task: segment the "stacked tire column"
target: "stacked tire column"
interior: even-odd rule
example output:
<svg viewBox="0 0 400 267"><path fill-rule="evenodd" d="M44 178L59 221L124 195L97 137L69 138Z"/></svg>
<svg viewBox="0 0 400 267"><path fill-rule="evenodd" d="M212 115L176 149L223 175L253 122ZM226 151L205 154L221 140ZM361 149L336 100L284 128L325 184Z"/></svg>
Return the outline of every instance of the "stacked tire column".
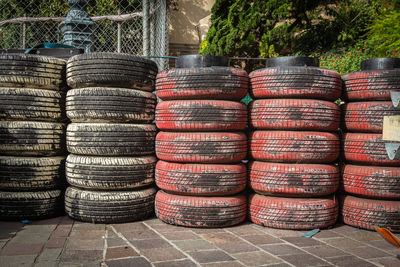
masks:
<svg viewBox="0 0 400 267"><path fill-rule="evenodd" d="M154 155L154 143L156 132L155 125L150 124L154 119L154 111L157 100L153 94L157 67L153 61L126 54L100 53L92 53L72 57L67 64L67 81L69 86L74 89L68 91L66 104L67 116L73 122L67 126L67 149L71 154L67 157L66 166L66 173L67 181L71 186L67 189L65 199L65 210L70 217L78 220L99 223L109 223L126 222L143 219L154 213L154 199L156 191L152 185L154 181L154 170L156 162Z"/></svg>
<svg viewBox="0 0 400 267"><path fill-rule="evenodd" d="M385 149L385 143L382 139L383 117L397 114L391 103L390 90L400 90L400 69L394 69L393 65L397 59L373 59L362 62L361 71L344 75L343 79L345 84L345 99L347 103L343 108L345 134L343 140L345 165L343 171L343 188L347 195L343 199L341 214L345 223L357 227L374 230L376 226L386 227L395 232L400 232L400 160L390 160Z"/></svg>
<svg viewBox="0 0 400 267"><path fill-rule="evenodd" d="M54 58L41 56L9 54L0 56L0 210L0 220L41 219L63 214L63 196L65 185L64 165L65 161L65 115L64 111L65 101L65 69L66 61Z"/></svg>
<svg viewBox="0 0 400 267"><path fill-rule="evenodd" d="M256 193L249 197L249 217L252 222L265 226L286 229L305 229L324 228L334 224L338 215L338 202L332 194L338 189L340 176L339 168L335 162L339 155L340 144L338 135L334 131L338 128L340 120L340 109L334 102L341 94L342 83L339 73L326 69L319 68L317 59L300 57L281 57L267 60L267 67L250 73L251 89L251 95L255 99L249 106L250 126L254 129L249 136L249 152L252 159L248 166L250 186Z"/></svg>
<svg viewBox="0 0 400 267"><path fill-rule="evenodd" d="M162 189L157 193L155 205L156 216L163 221L170 224L191 227L224 227L237 224L246 219L246 196L240 192L246 188L246 166L240 162L245 158L247 151L247 138L243 131L247 124L247 113L246 106L238 101L245 96L248 88L248 74L243 70L221 66L212 66L206 65L211 61L215 64L222 58L197 55L190 55L178 58L177 68L159 73L156 81L157 96L165 101L159 103L156 108L156 126L161 129L156 138L156 153L159 160L156 167L156 185ZM194 64L188 64L186 60L193 60ZM198 59L202 64L195 64Z"/></svg>

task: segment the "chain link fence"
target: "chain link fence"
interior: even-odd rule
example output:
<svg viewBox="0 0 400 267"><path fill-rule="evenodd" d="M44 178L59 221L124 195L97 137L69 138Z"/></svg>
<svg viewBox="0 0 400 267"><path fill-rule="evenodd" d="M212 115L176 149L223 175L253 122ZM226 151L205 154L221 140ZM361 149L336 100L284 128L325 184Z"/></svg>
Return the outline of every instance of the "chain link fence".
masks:
<svg viewBox="0 0 400 267"><path fill-rule="evenodd" d="M162 70L167 67L167 59L159 58L168 54L168 31L169 27L168 14L168 0L87 0L87 12L93 21L91 39L92 41L90 51L95 52L117 52L149 56L156 56L155 60ZM26 49L41 43L63 43L62 23L70 10L67 0L0 0L0 49ZM69 2L86 2L77 0Z"/></svg>

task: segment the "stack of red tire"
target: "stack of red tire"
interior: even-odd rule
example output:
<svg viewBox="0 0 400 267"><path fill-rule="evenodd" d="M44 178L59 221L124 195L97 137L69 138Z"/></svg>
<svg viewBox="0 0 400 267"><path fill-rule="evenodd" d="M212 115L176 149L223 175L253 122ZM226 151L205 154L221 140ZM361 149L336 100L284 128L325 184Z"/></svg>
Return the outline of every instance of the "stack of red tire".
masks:
<svg viewBox="0 0 400 267"><path fill-rule="evenodd" d="M376 226L386 227L393 231L400 231L400 160L390 160L385 149L385 143L382 139L382 131L383 117L397 114L391 102L390 90L400 90L400 69L393 69L393 63L400 59L374 59L362 62L361 71L347 74L342 77L345 85L345 99L347 103L343 110L345 133L343 137L345 165L343 169L343 189L347 195L343 197L341 213L344 223L357 227L374 230Z"/></svg>
<svg viewBox="0 0 400 267"><path fill-rule="evenodd" d="M159 160L156 166L155 178L157 186L161 189L156 195L155 208L156 216L163 221L170 224L191 227L224 227L237 224L246 219L247 202L246 197L242 192L246 186L246 167L241 161L246 157L247 149L247 137L243 131L247 125L247 110L245 105L238 101L246 95L248 88L248 76L245 71L224 66L224 58L200 55L187 55L177 59L177 68L162 72L158 74L156 84L156 92L158 97L163 100L156 106L156 125L161 130L156 137L156 154Z"/></svg>
<svg viewBox="0 0 400 267"><path fill-rule="evenodd" d="M339 136L334 132L339 127L340 117L339 107L333 102L341 95L342 83L339 73L331 70L320 68L318 60L312 58L298 57L281 57L267 60L267 67L250 73L252 102L249 107L250 126L254 129L249 136L249 150L252 161L249 162L249 185L256 193L249 196L249 217L252 222L265 226L286 229L305 229L324 228L334 224L338 216L338 202L333 194L339 188L340 173L338 165L333 162L338 158L340 147Z"/></svg>

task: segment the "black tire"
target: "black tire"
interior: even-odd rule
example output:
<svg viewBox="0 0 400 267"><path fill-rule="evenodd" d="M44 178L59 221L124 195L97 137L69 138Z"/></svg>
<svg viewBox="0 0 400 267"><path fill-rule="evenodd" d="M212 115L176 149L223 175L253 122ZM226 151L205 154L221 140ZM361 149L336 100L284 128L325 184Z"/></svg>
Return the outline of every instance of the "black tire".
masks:
<svg viewBox="0 0 400 267"><path fill-rule="evenodd" d="M149 155L155 152L154 146L155 142L156 129L154 125L148 124L123 124L101 123L73 123L68 125L67 130L67 148L70 153L82 155L118 156L134 156Z"/></svg>
<svg viewBox="0 0 400 267"><path fill-rule="evenodd" d="M266 59L266 67L281 67L294 66L307 67L305 66L319 67L319 61L317 58L300 56L288 56L286 57L278 57L270 58Z"/></svg>
<svg viewBox="0 0 400 267"><path fill-rule="evenodd" d="M147 91L153 91L154 89L155 78L157 73L157 65L153 61L127 54L106 53L100 52L102 53L93 53L78 55L69 59L67 65L67 82L70 87L77 88L103 86L128 88L132 88Z"/></svg>
<svg viewBox="0 0 400 267"><path fill-rule="evenodd" d="M224 56L204 55L195 54L191 55L187 55L179 56L176 60L176 68L200 68L216 66L228 66L228 62L229 58Z"/></svg>
<svg viewBox="0 0 400 267"><path fill-rule="evenodd" d="M27 156L48 156L61 155L65 150L65 125L61 123L40 122L22 121L0 121L0 153L4 155Z"/></svg>
<svg viewBox="0 0 400 267"><path fill-rule="evenodd" d="M154 117L156 102L156 98L154 94L133 89L94 87L96 88L89 88L75 89L68 91L66 102L67 117L73 122L107 122L120 123L129 122L140 122L149 123L153 121Z"/></svg>
<svg viewBox="0 0 400 267"><path fill-rule="evenodd" d="M18 120L41 121L55 121L53 122L62 121L65 117L65 93L56 91L24 88L0 88L0 119L5 120Z"/></svg>
<svg viewBox="0 0 400 267"><path fill-rule="evenodd" d="M0 220L42 219L61 215L64 213L63 208L63 195L61 190L54 190L50 191L26 192L10 192L0 191Z"/></svg>
<svg viewBox="0 0 400 267"><path fill-rule="evenodd" d="M65 167L65 157L18 157L0 156L0 190L5 191L34 191L57 189L63 188L66 184L64 173Z"/></svg>
<svg viewBox="0 0 400 267"><path fill-rule="evenodd" d="M66 163L66 177L69 184L76 187L94 190L124 190L138 188L150 185L154 182L154 173L156 161L156 158L151 156L145 157L96 157L82 156L70 154L67 158Z"/></svg>
<svg viewBox="0 0 400 267"><path fill-rule="evenodd" d="M390 69L400 68L400 58L373 58L375 59L365 60L361 62L361 71L372 70L392 70Z"/></svg>
<svg viewBox="0 0 400 267"><path fill-rule="evenodd" d="M18 87L37 88L55 90L63 90L66 88L65 75L66 60L35 55L13 54L4 54L0 56L0 87Z"/></svg>
<svg viewBox="0 0 400 267"><path fill-rule="evenodd" d="M107 192L95 191L91 191L80 189L73 187L68 187L65 194L65 209L67 213L71 218L85 222L100 223L117 223L128 222L145 219L154 213L154 201L156 192L155 188L149 188L141 190L129 191L113 191Z"/></svg>

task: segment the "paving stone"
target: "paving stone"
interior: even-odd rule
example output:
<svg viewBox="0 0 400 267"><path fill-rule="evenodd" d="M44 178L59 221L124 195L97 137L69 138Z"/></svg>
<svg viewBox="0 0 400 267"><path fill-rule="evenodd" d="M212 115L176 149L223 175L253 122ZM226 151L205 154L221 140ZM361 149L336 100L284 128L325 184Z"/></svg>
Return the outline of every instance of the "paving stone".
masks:
<svg viewBox="0 0 400 267"><path fill-rule="evenodd" d="M60 224L63 218L61 217L54 217L56 218L51 218L42 220L34 221L31 222L30 225L56 225Z"/></svg>
<svg viewBox="0 0 400 267"><path fill-rule="evenodd" d="M243 241L238 241L240 242L236 242L222 243L216 244L217 247L225 251L230 254L233 253L249 252L253 251L257 251L260 249L252 245L247 243Z"/></svg>
<svg viewBox="0 0 400 267"><path fill-rule="evenodd" d="M151 218L147 219L143 222L147 225L151 225L149 226L156 225L165 224L165 223L157 218Z"/></svg>
<svg viewBox="0 0 400 267"><path fill-rule="evenodd" d="M286 237L282 239L290 243L300 247L305 247L321 245L324 244L317 240L312 238L298 237Z"/></svg>
<svg viewBox="0 0 400 267"><path fill-rule="evenodd" d="M43 249L43 250L40 254L37 260L40 261L47 261L54 262L58 259L61 254L62 250L61 248L58 248L54 249Z"/></svg>
<svg viewBox="0 0 400 267"><path fill-rule="evenodd" d="M67 237L51 237L48 241L45 246L47 248L62 248L64 247L67 240Z"/></svg>
<svg viewBox="0 0 400 267"><path fill-rule="evenodd" d="M274 228L264 227L258 226L261 227L257 229L262 229L263 231L264 232L278 238L287 237L300 237L303 233L304 235L305 231L291 230L278 229Z"/></svg>
<svg viewBox="0 0 400 267"><path fill-rule="evenodd" d="M130 242L136 247L136 248L140 250L149 249L162 248L171 247L172 245L166 241L162 239L148 239L144 240L135 240Z"/></svg>
<svg viewBox="0 0 400 267"><path fill-rule="evenodd" d="M0 256L5 256L26 255L36 255L40 253L44 245L43 243L33 244L24 244L12 243L8 243L2 250L0 253Z"/></svg>
<svg viewBox="0 0 400 267"><path fill-rule="evenodd" d="M73 225L76 221L71 218L67 216L62 216L61 219L60 225Z"/></svg>
<svg viewBox="0 0 400 267"><path fill-rule="evenodd" d="M336 238L328 239L324 240L324 242L334 247L340 248L345 250L345 249L358 247L363 246L363 243L358 241L353 240L348 238L342 237L344 238Z"/></svg>
<svg viewBox="0 0 400 267"><path fill-rule="evenodd" d="M203 264L200 266L205 267L240 267L244 266L244 265L237 261L230 261L226 262L221 262L211 263Z"/></svg>
<svg viewBox="0 0 400 267"><path fill-rule="evenodd" d="M226 232L224 228L193 228L192 231L197 234L206 234L217 233Z"/></svg>
<svg viewBox="0 0 400 267"><path fill-rule="evenodd" d="M163 223L165 224L160 224L152 225L151 227L156 231L161 233L170 232L187 231L191 231L191 228L183 227L182 226L178 226L167 224Z"/></svg>
<svg viewBox="0 0 400 267"><path fill-rule="evenodd" d="M102 260L103 258L103 250L66 250L62 253L60 262L67 263L73 262L71 263L92 262L97 262Z"/></svg>
<svg viewBox="0 0 400 267"><path fill-rule="evenodd" d="M330 265L326 262L316 257L309 254L303 253L305 254L300 254L290 255L280 256L282 259L298 267L309 266L328 266Z"/></svg>
<svg viewBox="0 0 400 267"><path fill-rule="evenodd" d="M112 226L117 232L127 232L138 231L149 230L149 228L142 222L134 222L130 223L114 224L112 224Z"/></svg>
<svg viewBox="0 0 400 267"><path fill-rule="evenodd" d="M387 242L388 241L382 240L375 240L371 241L367 241L364 243L374 247L382 249L386 251L387 250L393 250L395 247Z"/></svg>
<svg viewBox="0 0 400 267"><path fill-rule="evenodd" d="M155 249L143 250L140 252L142 256L144 256L149 260L152 262L165 261L175 260L180 259L186 258L186 256L178 250L172 247L168 248L161 248Z"/></svg>
<svg viewBox="0 0 400 267"><path fill-rule="evenodd" d="M188 259L186 259L182 260L166 261L162 262L154 263L154 266L159 267L193 267L197 266L194 262Z"/></svg>
<svg viewBox="0 0 400 267"><path fill-rule="evenodd" d="M67 244L66 248L70 250L101 250L103 249L105 244L104 239L90 239L86 240L82 239L75 239L69 238Z"/></svg>
<svg viewBox="0 0 400 267"><path fill-rule="evenodd" d="M200 263L207 263L225 261L232 261L236 260L226 253L220 250L208 250L206 251L188 252L193 258L195 260Z"/></svg>
<svg viewBox="0 0 400 267"><path fill-rule="evenodd" d="M126 244L126 243L123 239L119 238L107 238L107 247L114 247L125 246Z"/></svg>
<svg viewBox="0 0 400 267"><path fill-rule="evenodd" d="M351 255L349 256L345 256L329 258L325 259L327 260L333 264L337 266L341 266L346 267L350 266L353 267L366 267L375 266L375 265Z"/></svg>
<svg viewBox="0 0 400 267"><path fill-rule="evenodd" d="M8 242L12 243L25 244L45 243L48 241L51 234L51 232L47 233L32 233L20 232Z"/></svg>
<svg viewBox="0 0 400 267"><path fill-rule="evenodd" d="M254 228L252 224L246 224L244 225L240 225L227 228L224 229L227 231L233 233L240 236L249 235L256 235L263 234L263 231L262 231L258 229Z"/></svg>
<svg viewBox="0 0 400 267"><path fill-rule="evenodd" d="M343 237L343 235L332 230L321 230L321 231L314 235L312 238L317 239L321 239L334 238Z"/></svg>
<svg viewBox="0 0 400 267"><path fill-rule="evenodd" d="M74 239L101 239L105 238L106 234L106 231L104 230L76 230L72 232L71 231L70 237Z"/></svg>
<svg viewBox="0 0 400 267"><path fill-rule="evenodd" d="M345 250L351 254L352 254L362 258L365 259L378 258L391 256L383 251L372 247L366 246L364 247L360 247L348 249Z"/></svg>
<svg viewBox="0 0 400 267"><path fill-rule="evenodd" d="M281 262L282 260L268 253L262 251L259 251L255 252L250 252L235 254L231 255L238 260L246 266L259 266L268 264L277 263Z"/></svg>
<svg viewBox="0 0 400 267"><path fill-rule="evenodd" d="M56 229L54 231L52 235L52 237L67 237L69 236L72 229L72 225L58 225Z"/></svg>
<svg viewBox="0 0 400 267"><path fill-rule="evenodd" d="M211 243L217 244L220 243L236 242L240 241L240 239L234 235L230 233L225 232L223 233L216 233L204 234L200 234L200 236Z"/></svg>
<svg viewBox="0 0 400 267"><path fill-rule="evenodd" d="M137 256L139 256L139 255L135 250L128 246L123 246L119 247L107 248L106 255L106 260L122 258Z"/></svg>
<svg viewBox="0 0 400 267"><path fill-rule="evenodd" d="M106 230L106 228L105 224L96 224L83 222L75 221L75 223L73 225L73 230L86 230L84 229L91 230Z"/></svg>
<svg viewBox="0 0 400 267"><path fill-rule="evenodd" d="M348 253L338 249L331 246L325 245L321 245L323 246L318 246L303 248L305 250L310 253L322 258L333 257L340 256L349 255Z"/></svg>
<svg viewBox="0 0 400 267"><path fill-rule="evenodd" d="M130 258L114 260L110 260L105 262L106 263L108 267L125 267L130 266L151 267L151 265L145 258L141 257L136 257L134 258Z"/></svg>
<svg viewBox="0 0 400 267"><path fill-rule="evenodd" d="M32 266L35 260L36 256L37 255L19 255L18 257L12 256L0 256L0 266L3 267L7 267L26 266Z"/></svg>
<svg viewBox="0 0 400 267"><path fill-rule="evenodd" d="M143 230L141 231L122 232L121 234L127 239L130 240L132 240L151 239L160 238L159 234L151 230Z"/></svg>
<svg viewBox="0 0 400 267"><path fill-rule="evenodd" d="M265 265L263 266L274 267L292 267L292 265L290 265L284 262L280 262L282 263L272 264Z"/></svg>
<svg viewBox="0 0 400 267"><path fill-rule="evenodd" d="M102 265L102 262L94 262L76 263L68 263L60 262L57 267L102 267L106 265Z"/></svg>
<svg viewBox="0 0 400 267"><path fill-rule="evenodd" d="M163 236L169 240L187 240L200 239L200 236L197 235L192 232L184 231L185 232L179 231L181 232L170 232L162 233Z"/></svg>
<svg viewBox="0 0 400 267"><path fill-rule="evenodd" d="M212 244L207 241L203 240L186 240L184 241L174 241L174 243L177 247L183 251L191 251L208 250L217 248Z"/></svg>
<svg viewBox="0 0 400 267"><path fill-rule="evenodd" d="M362 230L355 227L354 227L347 225L341 224L337 224L331 229L334 231L340 233L344 235L350 234L358 231L362 231Z"/></svg>
<svg viewBox="0 0 400 267"><path fill-rule="evenodd" d="M2 229L2 231L13 232L19 231L19 230L23 228L24 225L22 223L18 222L14 222L0 221L0 229Z"/></svg>
<svg viewBox="0 0 400 267"><path fill-rule="evenodd" d="M371 259L371 261L376 262L374 263L380 264L384 266L393 267L400 266L400 259L392 256L393 257L389 257L381 258Z"/></svg>
<svg viewBox="0 0 400 267"><path fill-rule="evenodd" d="M242 238L248 241L253 244L257 245L268 244L279 243L283 243L283 241L268 234L263 234L259 235L250 235L242 236Z"/></svg>
<svg viewBox="0 0 400 267"><path fill-rule="evenodd" d="M21 229L20 233L29 234L27 233L38 234L51 233L55 230L56 226L57 225L26 225Z"/></svg>
<svg viewBox="0 0 400 267"><path fill-rule="evenodd" d="M347 238L350 238L359 241L367 241L378 240L382 240L382 238L377 232L373 232L362 230L361 231L357 231L347 234L346 235Z"/></svg>
<svg viewBox="0 0 400 267"><path fill-rule="evenodd" d="M260 246L262 249L274 255L285 255L300 254L304 254L304 251L301 250L291 245L287 244L271 244L267 245L264 245Z"/></svg>
<svg viewBox="0 0 400 267"><path fill-rule="evenodd" d="M6 242L0 242L0 251L6 244Z"/></svg>
<svg viewBox="0 0 400 267"><path fill-rule="evenodd" d="M58 262L56 261L37 261L34 263L34 267L58 267Z"/></svg>

